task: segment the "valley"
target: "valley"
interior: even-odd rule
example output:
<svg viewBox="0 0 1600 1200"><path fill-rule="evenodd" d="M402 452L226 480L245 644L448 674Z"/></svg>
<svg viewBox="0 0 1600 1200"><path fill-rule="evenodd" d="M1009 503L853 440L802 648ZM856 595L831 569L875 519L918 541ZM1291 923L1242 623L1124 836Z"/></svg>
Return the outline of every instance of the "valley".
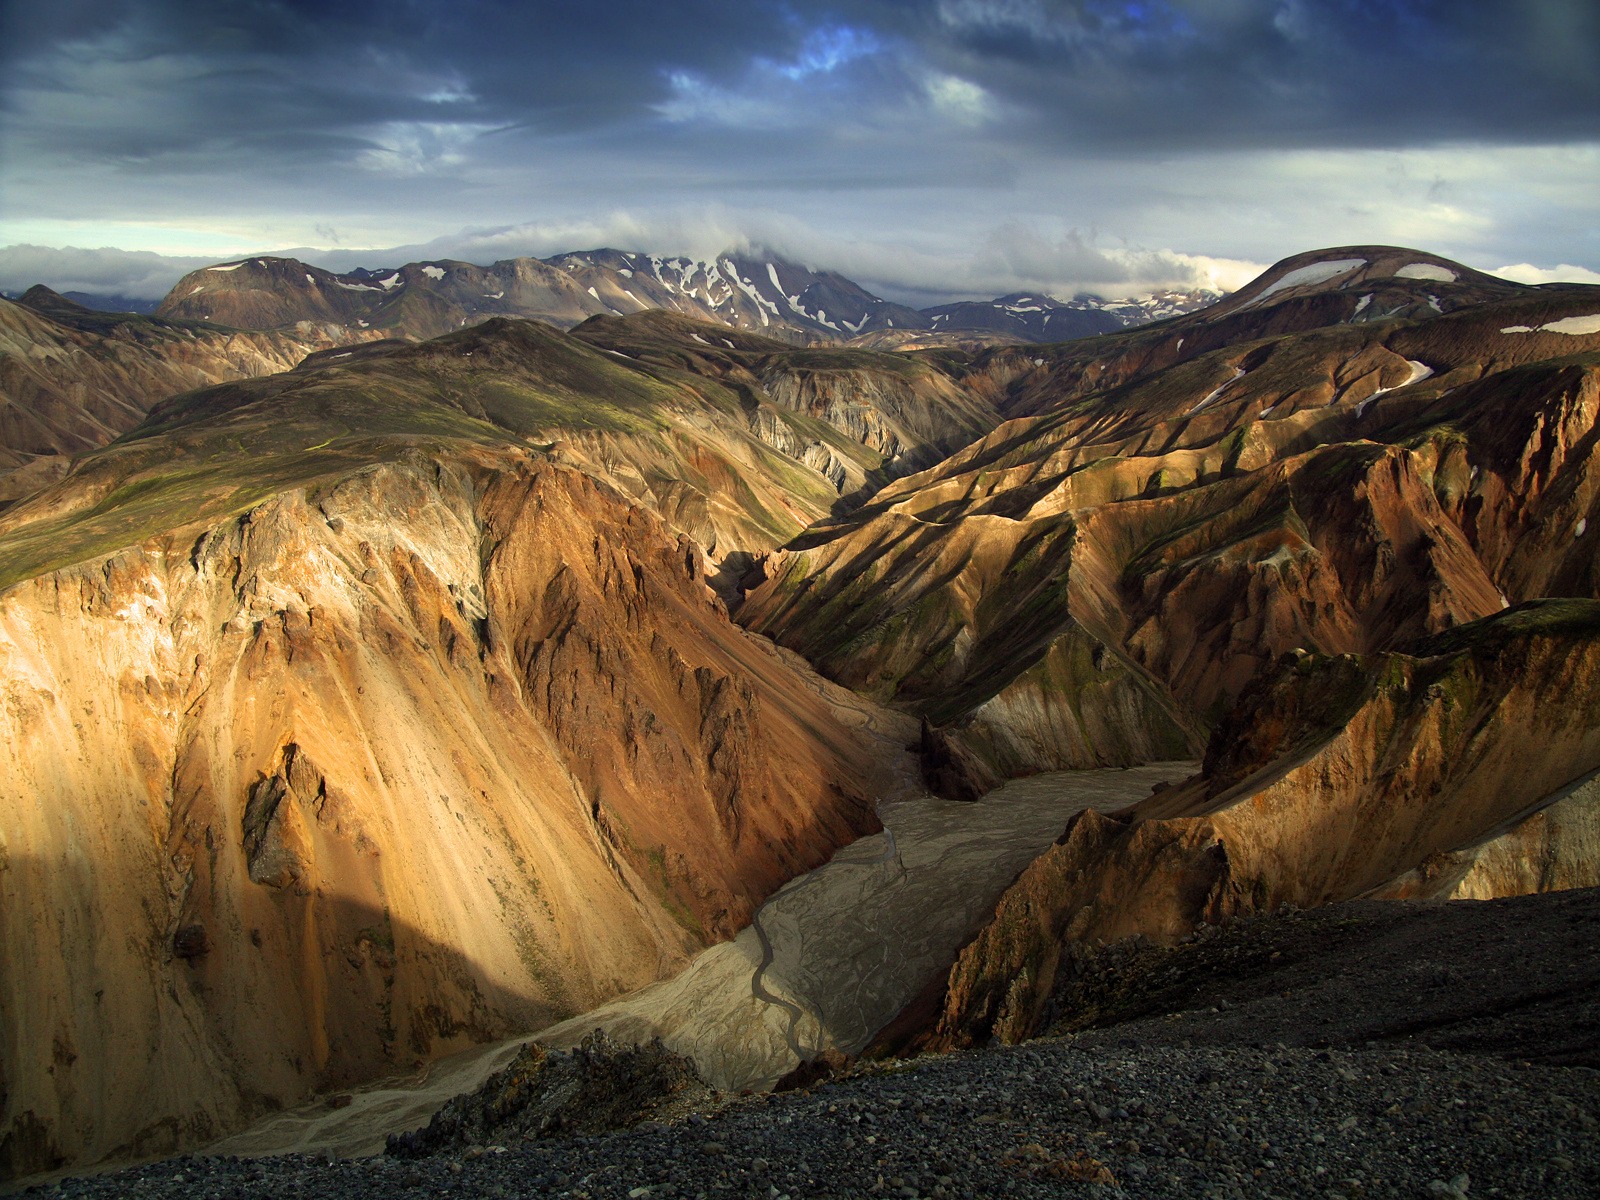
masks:
<svg viewBox="0 0 1600 1200"><path fill-rule="evenodd" d="M1600 286L1512 284L1417 250L1353 245L1293 256L1220 302L1067 342L966 315L959 339L830 273L732 257L709 266L614 251L337 275L276 258L220 264L189 276L152 318L94 314L56 296L0 305L6 423L0 563L5 812L0 821L0 1170L13 1179L187 1151L277 1117L276 1132L234 1148L377 1148L377 1125L420 1106L391 1089L328 1115L314 1106L478 1045L484 1073L533 1030L558 1050L602 1026L621 1045L660 1037L716 1088L734 1092L888 1053L963 1051L1042 1036L1104 990L1101 945L1181 945L1198 931L1326 905L1481 900L1600 886L1600 463Z"/></svg>

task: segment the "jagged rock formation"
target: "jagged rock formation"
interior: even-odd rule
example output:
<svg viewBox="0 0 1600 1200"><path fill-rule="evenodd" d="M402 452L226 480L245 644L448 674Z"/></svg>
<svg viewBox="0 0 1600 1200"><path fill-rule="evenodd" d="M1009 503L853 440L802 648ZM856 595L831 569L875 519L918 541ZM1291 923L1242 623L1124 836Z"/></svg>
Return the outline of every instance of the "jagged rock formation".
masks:
<svg viewBox="0 0 1600 1200"><path fill-rule="evenodd" d="M696 545L653 513L519 435L584 395L591 432L656 426L664 407L688 402L652 377L532 324L467 331L458 343L403 349L185 396L160 407L135 436L80 460L73 476L4 514L0 550L6 794L18 798L0 819L4 1107L0 1158L9 1174L189 1145L317 1090L346 1086L476 1040L533 1027L669 972L696 948L733 933L770 890L868 828L880 766L819 695L727 619ZM579 385L598 370L606 403Z"/></svg>
<svg viewBox="0 0 1600 1200"><path fill-rule="evenodd" d="M344 331L336 337L323 328L307 327L275 332L248 332L120 314L95 313L37 286L18 302L0 301L0 504L16 500L63 473L70 455L96 448L135 427L154 403L176 394L228 380L267 375L292 368L309 353L344 341Z"/></svg>
<svg viewBox="0 0 1600 1200"><path fill-rule="evenodd" d="M1203 922L1291 905L1311 907L1367 894L1453 894L1468 875L1476 897L1594 884L1600 866L1592 854L1593 798L1575 791L1600 765L1600 601L1533 602L1378 657L1289 655L1279 672L1258 684L1216 730L1201 775L1115 816L1083 813L1002 899L991 926L963 951L951 974L933 1045L958 1045L995 1036L1014 1041L1037 1030L1071 945L1138 935L1170 942ZM1532 860L1499 873L1488 845L1549 846L1552 828L1578 829L1566 863Z"/></svg>
<svg viewBox="0 0 1600 1200"><path fill-rule="evenodd" d="M1588 527L1598 516L1594 457L1600 406L1600 290L1578 287L1527 289L1475 277L1415 252L1359 248L1288 260L1212 312L1108 340L1102 357L1064 347L1009 374L1014 349L974 359L962 379L1017 418L930 470L888 486L858 512L823 522L765 560L752 576L740 619L808 656L829 676L922 714L929 776L953 794L972 793L1017 770L1138 760L1152 751L1129 736L1212 741L1204 777L1115 817L1086 814L1023 877L952 972L934 1045L1032 1032L1066 946L1132 934L1173 939L1201 922L1287 903L1312 905L1366 893L1480 896L1592 882L1597 868L1592 800L1576 786L1600 765L1591 697L1597 587ZM1389 309L1419 288L1429 297L1407 317L1351 323L1380 296Z"/></svg>

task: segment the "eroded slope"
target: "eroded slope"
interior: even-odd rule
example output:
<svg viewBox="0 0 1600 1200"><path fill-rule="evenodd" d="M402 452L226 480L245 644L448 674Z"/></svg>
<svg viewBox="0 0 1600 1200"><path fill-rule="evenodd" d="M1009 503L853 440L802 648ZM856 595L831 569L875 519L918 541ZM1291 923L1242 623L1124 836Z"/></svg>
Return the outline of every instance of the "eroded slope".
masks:
<svg viewBox="0 0 1600 1200"><path fill-rule="evenodd" d="M695 949L731 934L770 890L869 828L880 765L798 670L729 622L692 538L581 465L605 436L675 447L717 416L649 374L530 325L467 331L460 342L373 354L177 399L132 437L83 459L70 478L6 514L0 540L6 738L3 895L4 1163L10 1173L189 1145L312 1092L386 1074L463 1043L537 1025L668 973ZM530 436L548 422L566 431L554 445Z"/></svg>

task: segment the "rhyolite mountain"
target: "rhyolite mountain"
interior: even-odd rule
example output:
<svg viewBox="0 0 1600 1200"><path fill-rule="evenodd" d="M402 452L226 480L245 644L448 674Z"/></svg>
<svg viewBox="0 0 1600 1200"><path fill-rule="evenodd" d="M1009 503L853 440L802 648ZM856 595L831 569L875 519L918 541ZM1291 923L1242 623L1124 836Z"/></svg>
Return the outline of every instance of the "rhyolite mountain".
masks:
<svg viewBox="0 0 1600 1200"><path fill-rule="evenodd" d="M938 466L884 488L861 510L822 523L766 559L749 584L740 620L798 651L838 681L923 717L933 783L972 796L1010 774L1053 767L1115 765L1205 748L1204 774L1117 817L1085 813L1023 877L945 981L922 1045L947 1046L1037 1030L1071 971L1073 942L1138 935L1172 939L1201 921L1370 894L1487 895L1596 883L1600 788L1584 785L1600 767L1593 655L1600 581L1590 527L1600 515L1594 455L1600 404L1600 288L1518 288L1412 252L1361 246L1288 260L1206 315L1098 340L1095 351L1058 347L1019 363L1002 349L968 364L998 407L1023 414ZM1390 315L1367 321L1376 295Z"/></svg>
<svg viewBox="0 0 1600 1200"><path fill-rule="evenodd" d="M496 320L429 342L327 351L287 373L191 392L156 406L143 424L0 517L0 649L9 803L0 817L5 1116L0 1152L8 1174L194 1144L323 1089L391 1074L454 1048L550 1022L671 972L708 941L730 937L771 890L869 828L885 767L803 667L735 626L708 580L705 538L759 549L791 535L840 498L833 480L757 436L779 430L797 446L822 445L869 473L890 456L760 392L760 379L799 398L842 398L855 380L904 404L882 427L904 437L953 391L894 356L881 380L859 351L823 382L785 346L756 339L717 358L730 383L596 347L537 322ZM644 332L657 351L679 336L689 363L712 325ZM975 412L957 411L952 429L987 427Z"/></svg>
<svg viewBox="0 0 1600 1200"><path fill-rule="evenodd" d="M1108 302L1087 296L1064 302L1047 297L1019 297L917 310L880 299L837 272L813 270L772 254L729 252L710 262L608 249L560 254L547 259L517 258L480 266L452 259L336 274L289 258L257 257L201 269L183 277L159 307L159 314L253 329L280 328L304 321L340 323L356 330L378 329L395 336L428 338L495 315L528 317L568 329L594 315L623 316L657 308L796 343L837 342L867 335L918 330L942 336L965 333L999 334L1031 341L1056 341L1112 330L1199 308L1219 298L1217 292L1161 293L1144 299Z"/></svg>
<svg viewBox="0 0 1600 1200"><path fill-rule="evenodd" d="M1600 290L1495 286L1502 297L1419 318L1315 326L1315 312L1348 314L1361 300L1333 291L1338 272L1295 291L1275 284L1305 269L1290 259L1218 313L1217 323L1262 322L1217 350L1211 324L1191 318L1096 341L1103 358L1069 344L1000 373L1013 351L994 351L967 364L965 378L1004 409L1026 412L935 467L886 487L855 513L821 522L766 561L750 585L740 619L802 653L839 681L951 728L998 772L1133 761L1190 746L1276 656L1297 647L1335 653L1378 650L1544 595L1588 595L1595 585L1587 531L1591 442L1581 431L1596 379L1584 353L1600 347ZM1355 285L1394 294L1446 286L1415 271ZM1524 461L1530 441L1540 446L1539 471ZM1282 309L1249 305L1251 289ZM1296 333L1261 333L1288 321Z"/></svg>
<svg viewBox="0 0 1600 1200"><path fill-rule="evenodd" d="M1046 1020L1085 938L1179 938L1200 921L1363 894L1484 896L1600 882L1600 570L1591 541L1600 534L1600 288L1512 285L1415 250L1351 246L1290 258L1214 307L1071 343L894 353L792 342L816 315L889 334L890 311L852 308L844 281L718 267L717 278L600 254L481 268L445 263L339 276L265 258L199 273L160 321L88 331L83 314L12 306L11 379L47 344L56 425L112 364L129 376L238 330L355 329L365 341L298 354L295 369L181 392L97 421L59 473L0 511L0 781L13 801L0 811L0 1167L10 1175L195 1145L266 1112L586 1008L668 973L738 929L771 891L876 824L872 803L898 785L869 731L920 718L926 780L952 796L1037 770L1203 755L1200 774L1120 813L1077 816L897 1027L897 1038L939 1047L1024 1035ZM653 282L746 305L737 317L645 301ZM473 299L523 303L539 321L469 309ZM639 312L614 313L609 280L640 299Z"/></svg>

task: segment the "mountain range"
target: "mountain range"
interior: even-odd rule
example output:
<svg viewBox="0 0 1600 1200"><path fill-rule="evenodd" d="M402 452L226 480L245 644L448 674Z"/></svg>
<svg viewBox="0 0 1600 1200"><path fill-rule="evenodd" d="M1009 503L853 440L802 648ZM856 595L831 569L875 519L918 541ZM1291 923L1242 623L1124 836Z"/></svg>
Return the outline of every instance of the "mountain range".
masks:
<svg viewBox="0 0 1600 1200"><path fill-rule="evenodd" d="M1122 810L1074 814L880 1036L881 1049L944 1049L1027 1037L1057 1017L1089 945L1129 937L1172 943L1207 923L1364 896L1485 897L1600 884L1600 651L1600 287L1511 284L1415 249L1352 245L1293 256L1211 306L1077 340L1018 343L1091 309L1008 296L948 338L837 276L730 256L711 266L611 252L334 275L289 260L251 259L189 275L152 317L95 313L42 289L0 307L6 487L0 513L0 785L15 801L0 812L0 1169L13 1176L195 1147L270 1112L570 1016L675 972L742 929L776 889L878 826L877 801L918 793L970 800L1029 773L1197 758L1194 774Z"/></svg>
<svg viewBox="0 0 1600 1200"><path fill-rule="evenodd" d="M451 259L336 275L293 259L258 257L206 268L183 277L156 310L159 316L212 322L247 329L283 328L302 322L342 325L353 330L380 330L391 336L430 337L497 315L533 318L567 329L594 315L622 316L660 308L793 343L829 343L891 331L948 335L1003 333L1022 341L1055 341L1101 333L1198 308L1219 298L1215 292L1163 293L1140 300L1106 301L1087 296L1064 302L1046 296L1024 295L917 310L883 300L836 272L816 271L772 254L727 253L710 262L603 249L557 255L547 259L515 258L483 267Z"/></svg>

